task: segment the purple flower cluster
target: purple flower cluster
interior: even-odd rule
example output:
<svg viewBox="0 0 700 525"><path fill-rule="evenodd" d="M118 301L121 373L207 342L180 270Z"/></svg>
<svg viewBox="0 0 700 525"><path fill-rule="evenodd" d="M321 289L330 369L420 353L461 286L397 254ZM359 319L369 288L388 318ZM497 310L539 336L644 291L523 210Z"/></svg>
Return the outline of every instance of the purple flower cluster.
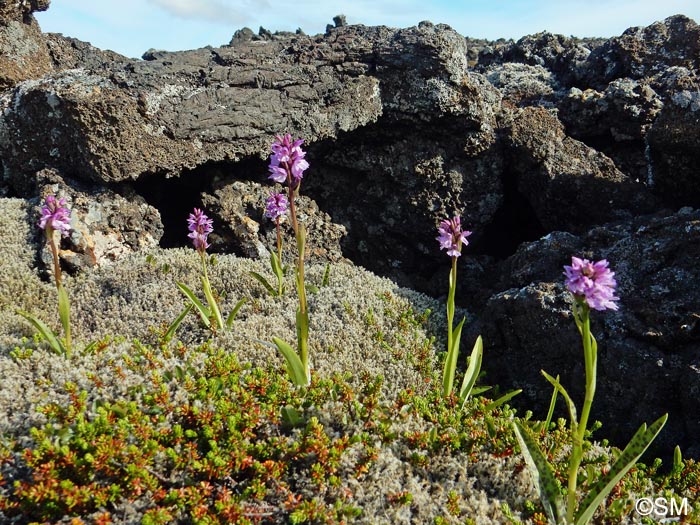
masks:
<svg viewBox="0 0 700 525"><path fill-rule="evenodd" d="M439 235L436 239L440 244L440 249L446 249L449 256L458 258L461 254L461 249L462 245L468 245L467 237L471 235L472 231L463 231L462 229L460 217L456 216L454 218L441 221L438 230Z"/></svg>
<svg viewBox="0 0 700 525"><path fill-rule="evenodd" d="M70 231L70 223L71 211L66 207L66 203L64 197L57 201L55 195L48 195L45 200L45 205L41 210L41 218L39 222L39 228L46 230L47 228L60 231L63 237L67 237Z"/></svg>
<svg viewBox="0 0 700 525"><path fill-rule="evenodd" d="M604 259L594 263L586 259L572 257L572 266L564 266L566 279L566 286L573 295L584 299L590 308L601 311L608 309L617 310L618 306L614 302L620 299L614 295L617 283L614 277L615 273L608 268L608 261Z"/></svg>
<svg viewBox="0 0 700 525"><path fill-rule="evenodd" d="M290 133L283 136L276 136L277 141L272 144L272 152L269 168L270 174L269 178L279 183L285 183L288 179L292 188L296 188L299 184L303 176L303 172L310 167L304 157L306 153L300 148L304 141L300 139L293 141Z"/></svg>
<svg viewBox="0 0 700 525"><path fill-rule="evenodd" d="M286 196L281 193L276 193L272 192L270 197L266 201L266 207L265 216L273 221L276 220L287 212L289 206L289 202Z"/></svg>
<svg viewBox="0 0 700 525"><path fill-rule="evenodd" d="M205 252L209 245L207 241L207 235L213 231L213 221L209 218L199 209L195 208L193 213L190 214L187 221L189 232L188 236L192 241L195 249L201 253Z"/></svg>

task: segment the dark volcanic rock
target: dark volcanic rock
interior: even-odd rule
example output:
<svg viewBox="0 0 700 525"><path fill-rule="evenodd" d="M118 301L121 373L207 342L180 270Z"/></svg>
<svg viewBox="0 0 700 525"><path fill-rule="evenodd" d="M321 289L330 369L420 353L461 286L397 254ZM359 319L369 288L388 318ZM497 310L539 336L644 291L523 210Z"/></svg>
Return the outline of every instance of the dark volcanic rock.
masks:
<svg viewBox="0 0 700 525"><path fill-rule="evenodd" d="M698 170L700 163L700 91L696 90L691 91L685 90L677 92L671 96L651 128L648 141L651 155L650 170L650 178L659 194L672 206L690 205L696 207L700 206L700 174Z"/></svg>
<svg viewBox="0 0 700 525"><path fill-rule="evenodd" d="M700 431L700 294L700 212L684 209L671 216L637 220L595 229L581 237L557 233L521 247L515 255L503 263L501 274L504 291L493 295L472 333L482 332L485 343L484 365L489 381L525 389L522 407L532 408L531 402L535 402L541 417L546 412L552 389L539 372L542 368L552 375L561 374L563 384L579 403L582 397L584 372L580 338L570 313L570 301L563 285L563 264L569 264L572 255L609 260L618 280L619 312L592 312L592 330L599 343L598 384L592 418L602 420L605 436L611 435L622 445L644 421L650 422L665 412L670 412L669 423L656 444L657 449L671 450L678 441L691 457L700 455L696 437Z"/></svg>
<svg viewBox="0 0 700 525"><path fill-rule="evenodd" d="M17 2L13 0L0 0L0 90L11 87L20 81L30 78L36 78L48 72L52 69L51 61L45 45L41 31L37 22L32 13L38 11L45 11L49 6L50 0L32 0L28 2Z"/></svg>
<svg viewBox="0 0 700 525"><path fill-rule="evenodd" d="M515 175L519 191L527 198L545 231L557 230L580 231L589 226L654 210L655 200L643 185L632 182L616 168L612 160L601 153L567 136L561 123L547 109L527 108L516 115L509 133L509 139L512 145L510 168Z"/></svg>
<svg viewBox="0 0 700 525"><path fill-rule="evenodd" d="M613 38L593 51L579 73L579 87L589 87L599 90L604 90L607 84L614 79L625 78L639 79L656 75L673 66L685 67L697 71L700 67L700 28L693 20L681 15L676 15L646 27L635 27L627 29L620 37Z"/></svg>
<svg viewBox="0 0 700 525"><path fill-rule="evenodd" d="M284 190L280 187L271 187L248 181L237 181L230 183L220 183L212 193L202 194L202 204L214 219L217 226L211 237L212 249L219 251L238 253L246 257L268 259L271 250L276 250L276 227L274 222L264 216L266 200L272 191L279 192ZM337 262L343 259L340 243L346 232L344 227L333 223L328 215L322 212L314 201L302 194L298 199L299 221L306 228L308 240L306 254L310 262ZM293 264L298 252L293 242L286 241L283 258L286 264ZM293 231L285 215L281 222L284 239L294 239Z"/></svg>

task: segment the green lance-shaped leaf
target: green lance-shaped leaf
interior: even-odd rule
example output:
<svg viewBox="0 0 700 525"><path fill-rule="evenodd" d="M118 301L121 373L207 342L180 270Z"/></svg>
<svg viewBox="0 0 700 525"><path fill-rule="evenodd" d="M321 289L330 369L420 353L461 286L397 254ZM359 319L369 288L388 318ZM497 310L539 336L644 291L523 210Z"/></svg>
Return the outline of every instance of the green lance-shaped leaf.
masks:
<svg viewBox="0 0 700 525"><path fill-rule="evenodd" d="M170 341L176 332L178 328L184 319L194 306L191 302L183 310L168 328L166 332L163 337L163 342L166 343Z"/></svg>
<svg viewBox="0 0 700 525"><path fill-rule="evenodd" d="M466 318L464 318L452 332L452 337L451 346L448 350L443 372L443 392L444 396L449 396L452 389L460 348L460 342L462 330Z"/></svg>
<svg viewBox="0 0 700 525"><path fill-rule="evenodd" d="M564 504L556 478L551 467L540 450L536 442L527 429L515 420L513 423L516 437L518 441L528 469L539 491L541 500L551 525L558 525L561 518L565 516Z"/></svg>
<svg viewBox="0 0 700 525"><path fill-rule="evenodd" d="M250 275L263 285L268 292L273 296L278 296L278 292L274 288L262 275L253 271L249 271Z"/></svg>
<svg viewBox="0 0 700 525"><path fill-rule="evenodd" d="M39 332L55 352L61 355L68 356L66 349L50 328L47 326L40 320L29 313L21 310L15 311L30 322Z"/></svg>
<svg viewBox="0 0 700 525"><path fill-rule="evenodd" d="M321 286L324 287L328 286L330 281L330 275L331 267L329 262L325 266L324 273L322 279L322 281Z"/></svg>
<svg viewBox="0 0 700 525"><path fill-rule="evenodd" d="M570 416L571 422L571 430L574 434L577 430L578 424L577 413L576 408L571 398L568 393L564 388L559 382L559 380L554 378L543 370L540 371L544 376L553 386L564 398L567 404Z"/></svg>
<svg viewBox="0 0 700 525"><path fill-rule="evenodd" d="M635 434L613 465L608 473L599 479L579 506L579 511L576 516L575 525L584 525L588 523L598 507L621 479L634 465L657 436L665 424L669 414L665 414L649 426L643 424Z"/></svg>
<svg viewBox="0 0 700 525"><path fill-rule="evenodd" d="M469 364L464 376L459 395L460 403L460 408L463 408L471 393L474 385L479 375L482 363L483 349L483 341L481 336L478 336L469 359ZM461 330L461 327L464 322L464 319L458 328Z"/></svg>
<svg viewBox="0 0 700 525"><path fill-rule="evenodd" d="M558 395L558 389L554 386L546 419L543 427L545 432L548 432L554 412ZM560 378L559 374L555 379L556 382L559 383Z"/></svg>
<svg viewBox="0 0 700 525"><path fill-rule="evenodd" d="M202 275L201 278L203 289L211 314L213 315L217 325L217 328L223 329L225 325L220 310L212 292L211 286L208 279L205 275Z"/></svg>
<svg viewBox="0 0 700 525"><path fill-rule="evenodd" d="M233 309L230 313L226 321L226 327L230 329L233 323L233 322L241 308L246 302L246 298L241 298L236 304Z"/></svg>
<svg viewBox="0 0 700 525"><path fill-rule="evenodd" d="M185 284L177 282L179 283L176 283L178 287L185 295L197 309L201 319L205 326L208 328L210 327L210 319L211 313L209 309L203 305L203 304L189 288Z"/></svg>
<svg viewBox="0 0 700 525"><path fill-rule="evenodd" d="M484 408L485 411L490 411L506 403L516 396L522 393L522 389L517 389L503 395L497 399L487 404Z"/></svg>
<svg viewBox="0 0 700 525"><path fill-rule="evenodd" d="M277 254L271 251L270 257L270 261L271 267L274 273L280 282L284 279L284 273L282 265L279 259Z"/></svg>
<svg viewBox="0 0 700 525"><path fill-rule="evenodd" d="M296 353L291 346L282 340L274 336L272 340L285 359L288 374L293 383L298 386L308 386L308 378L300 357Z"/></svg>

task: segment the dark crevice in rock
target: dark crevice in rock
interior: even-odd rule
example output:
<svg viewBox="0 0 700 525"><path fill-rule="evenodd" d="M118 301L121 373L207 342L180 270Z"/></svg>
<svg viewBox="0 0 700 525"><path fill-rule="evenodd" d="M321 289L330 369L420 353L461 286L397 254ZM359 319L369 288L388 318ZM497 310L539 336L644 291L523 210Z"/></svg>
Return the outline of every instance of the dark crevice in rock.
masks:
<svg viewBox="0 0 700 525"><path fill-rule="evenodd" d="M504 259L514 254L521 243L536 240L548 233L537 218L535 211L524 195L518 190L516 175L506 169L502 177L503 187L503 202L491 221L486 227L479 246L481 253L500 259Z"/></svg>
<svg viewBox="0 0 700 525"><path fill-rule="evenodd" d="M164 228L164 233L160 242L160 247L167 248L188 246L187 229L187 218L194 208L204 208L202 201L202 193L210 193L223 184L237 180L262 181L266 178L267 168L263 160L252 157L235 162L229 161L209 162L190 170L186 170L178 177L166 177L161 174L144 174L133 184L134 190L159 211ZM217 246L213 243L211 251L217 251Z"/></svg>

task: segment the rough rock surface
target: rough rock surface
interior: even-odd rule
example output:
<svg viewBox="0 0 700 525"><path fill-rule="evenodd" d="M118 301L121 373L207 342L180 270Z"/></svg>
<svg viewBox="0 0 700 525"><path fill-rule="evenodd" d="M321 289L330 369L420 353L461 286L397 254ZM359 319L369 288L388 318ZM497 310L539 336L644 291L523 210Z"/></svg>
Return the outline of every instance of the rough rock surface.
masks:
<svg viewBox="0 0 700 525"><path fill-rule="evenodd" d="M311 166L303 181L301 202L313 231L314 263L345 258L412 288L439 296L446 291L450 259L437 249L435 226L440 219L458 212L474 235L459 262L458 302L477 315L488 346L483 368L505 387L524 386L528 400L549 400L550 389L538 374L540 367L562 375L575 393L577 375L569 352L578 345L561 282L561 268L573 254L609 259L620 280L621 311L594 317L604 365L595 417L625 440L640 421L627 418L641 398L653 411L671 410L672 418L660 444L677 443L697 455L698 336L696 211L677 209L700 204L698 109L700 31L694 21L679 15L604 41L541 33L512 42L482 42L462 37L448 27L424 22L408 30L345 24L341 18L322 35L241 29L228 46L175 53L151 50L139 62L57 35L40 35L49 68L0 85L0 194L38 200L41 192L58 190L76 200L79 218L97 201L105 210L93 231L115 232L126 253L159 240L163 247L186 246L185 218L194 206L208 208L222 227L213 237L220 250L261 258L274 242L274 228L260 216L269 184L265 162L274 135L285 131L304 138ZM131 292L124 288L109 306L111 317L118 316ZM125 216L148 222L148 227L116 226ZM50 187L41 180L55 169L64 182ZM15 48L0 41L3 58ZM616 375L638 379L620 385ZM87 280L95 269L71 277ZM4 11L1 20L16 20Z"/></svg>
<svg viewBox="0 0 700 525"><path fill-rule="evenodd" d="M50 0L36 0L18 2L14 0L0 0L0 90L10 87L20 81L30 78L36 78L50 71L52 64L44 42L42 33L32 13L38 11L45 11L49 6Z"/></svg>
<svg viewBox="0 0 700 525"><path fill-rule="evenodd" d="M580 338L570 313L570 300L563 286L562 266L569 263L572 254L598 259L607 258L616 272L620 299L619 312L592 313L592 327L599 344L598 384L592 417L603 422L604 434L622 443L631 436L646 418L648 423L665 412L670 414L668 426L655 445L657 450L671 450L678 441L684 443L688 454L697 457L700 453L696 437L700 431L700 298L700 212L685 207L676 214L622 222L594 229L581 237L559 232L523 246L502 264L500 292L491 297L478 323L470 331L482 333L486 344L484 361L491 381L525 389L525 396L519 401L523 407L531 407L534 400L541 416L546 413L549 402L548 384L538 372L542 369L553 375L561 374L562 383L577 400L582 400L584 374Z"/></svg>

